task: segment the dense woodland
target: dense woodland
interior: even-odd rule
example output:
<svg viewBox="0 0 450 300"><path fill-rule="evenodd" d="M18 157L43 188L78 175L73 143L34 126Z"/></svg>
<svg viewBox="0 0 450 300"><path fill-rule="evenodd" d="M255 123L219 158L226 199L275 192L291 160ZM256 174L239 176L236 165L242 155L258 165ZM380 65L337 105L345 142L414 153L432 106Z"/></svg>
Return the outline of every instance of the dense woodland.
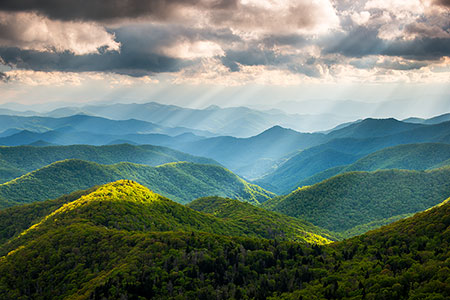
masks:
<svg viewBox="0 0 450 300"><path fill-rule="evenodd" d="M338 232L348 230L354 227L400 215L422 211L440 203L450 196L450 166L429 171L389 170L382 170L374 172L350 172L336 176L317 184L300 188L288 195L274 198L264 203L262 207L292 216L299 217L309 221L320 227Z"/></svg>
<svg viewBox="0 0 450 300"><path fill-rule="evenodd" d="M408 123L389 119L383 120L367 119L342 126L329 132L306 134L276 126L250 138L154 135L161 141L177 141L175 147L191 154L158 146L125 144L105 146L80 145L46 146L49 141L42 140L34 146L0 147L0 243L0 299L343 299L446 299L450 297L449 260L450 172L449 123ZM87 124L75 123L72 129L56 127L70 119L24 119L15 120L29 126L53 126L50 133L19 132L10 136L56 135L60 140L71 139L64 131L88 139L73 128L86 128ZM133 134L133 128L177 132L186 129L158 127L152 123L118 122L119 130L143 141L152 135ZM109 136L113 122L98 119L103 125L95 135ZM259 177L256 181L246 180L243 175ZM79 117L69 121L85 119L91 121L89 117Z"/></svg>
<svg viewBox="0 0 450 300"><path fill-rule="evenodd" d="M163 299L274 299L323 299L328 298L365 299L444 299L450 297L448 277L450 208L448 203L364 235L328 246L318 246L273 240L226 236L203 232L211 223L205 227L197 221L191 222L182 212L190 209L177 210L173 205L178 205L130 181L120 181L102 187L57 209L21 235L4 244L3 249L10 253L0 259L0 295L2 299L37 298L116 299L148 297ZM152 212L151 205L156 205L189 226L184 228L169 227L174 224L173 220L164 225L158 220L162 227L151 227L144 215Z"/></svg>
<svg viewBox="0 0 450 300"><path fill-rule="evenodd" d="M254 203L263 202L271 198L274 194L247 182L221 166L191 163L186 162L170 163L154 167L129 163L122 163L111 165L103 165L86 161L72 159L53 163L47 166L0 185L0 208L15 205L50 199L81 189L86 189L94 185L99 185L125 178L138 181L155 191L163 195L171 198L181 203L187 203L199 197L213 195L229 197Z"/></svg>

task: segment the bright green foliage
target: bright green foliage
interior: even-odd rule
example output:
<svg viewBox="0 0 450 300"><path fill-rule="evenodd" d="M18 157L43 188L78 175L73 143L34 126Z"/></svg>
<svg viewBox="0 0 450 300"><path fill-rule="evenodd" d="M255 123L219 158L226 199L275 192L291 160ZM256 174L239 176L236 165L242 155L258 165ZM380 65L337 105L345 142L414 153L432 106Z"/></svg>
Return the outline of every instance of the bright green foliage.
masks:
<svg viewBox="0 0 450 300"><path fill-rule="evenodd" d="M35 170L43 167L57 161L68 159L78 159L96 162L102 164L113 164L121 162L129 162L148 165L155 166L171 162L186 161L207 164L219 164L213 160L201 157L198 157L164 147L148 145L135 146L128 144L121 144L119 145L101 146L79 145L62 146L40 147L24 146L10 147L0 146L0 182L3 183Z"/></svg>
<svg viewBox="0 0 450 300"><path fill-rule="evenodd" d="M329 230L338 232L345 231L357 226L403 214L413 213L427 209L441 202L450 196L450 167L428 171L385 170L373 172L350 172L339 175L317 184L301 188L286 196L274 198L264 203L262 207L309 221L315 225Z"/></svg>
<svg viewBox="0 0 450 300"><path fill-rule="evenodd" d="M319 244L329 243L327 232L317 228L309 223L254 207L256 212L270 215L273 222L282 224L284 228L272 228L266 218L259 220L255 218L252 222L246 223L238 219L222 218L208 214L201 213L176 203L149 190L133 181L122 180L99 187L77 192L52 200L21 206L17 206L0 211L0 244L11 238L46 217L41 223L50 224L56 220L60 226L74 221L81 222L87 222L118 229L149 231L199 231L238 236L258 237L282 240L291 240ZM252 211L252 205L235 200L228 200L244 204L248 211ZM43 224L34 225L32 233ZM278 215L281 221L275 220ZM202 202L196 199L196 203ZM327 237L322 237L322 233ZM292 221L291 225L288 221Z"/></svg>
<svg viewBox="0 0 450 300"><path fill-rule="evenodd" d="M216 217L236 223L250 231L255 232L260 236L265 238L282 240L287 239L297 241L306 241L310 243L323 244L330 242L330 239L334 239L332 234L309 223L299 219L280 214L275 212L271 212L247 203L231 199L211 196L211 197L200 198L191 202L187 206L195 210L213 215Z"/></svg>
<svg viewBox="0 0 450 300"><path fill-rule="evenodd" d="M218 218L191 210L153 193L131 181L120 181L102 187L93 192L63 206L8 244L12 251L0 259L0 299L188 299L422 299L448 299L450 295L450 203L445 204L362 236L327 246L313 246L291 242L228 236L196 232L147 232L167 225L172 226L201 227ZM171 211L172 205L179 206L179 210ZM203 216L195 222L193 215ZM210 224L211 231L220 229Z"/></svg>
<svg viewBox="0 0 450 300"><path fill-rule="evenodd" d="M385 169L426 170L450 165L450 144L428 143L418 144L401 145L380 150L364 157L352 164L345 166L335 167L316 174L315 175L297 183L296 186L300 187L307 185L311 185L339 174L352 171L373 171Z"/></svg>
<svg viewBox="0 0 450 300"><path fill-rule="evenodd" d="M0 211L0 245L7 241L9 239L19 234L34 224L40 221L44 217L48 215L66 203L74 201L82 196L90 193L96 190L97 186L86 190L78 191L62 196L56 199L39 202L7 208Z"/></svg>
<svg viewBox="0 0 450 300"><path fill-rule="evenodd" d="M81 189L86 189L94 185L99 185L121 179L128 179L137 181L158 193L173 199L178 202L185 203L199 197L213 195L232 197L237 199L254 203L259 203L271 198L272 194L255 185L250 184L224 168L216 165L207 165L183 162L166 164L156 167L126 163L121 163L113 165L101 165L96 163L78 160L67 160L55 163L11 181L0 185L0 208L50 199Z"/></svg>

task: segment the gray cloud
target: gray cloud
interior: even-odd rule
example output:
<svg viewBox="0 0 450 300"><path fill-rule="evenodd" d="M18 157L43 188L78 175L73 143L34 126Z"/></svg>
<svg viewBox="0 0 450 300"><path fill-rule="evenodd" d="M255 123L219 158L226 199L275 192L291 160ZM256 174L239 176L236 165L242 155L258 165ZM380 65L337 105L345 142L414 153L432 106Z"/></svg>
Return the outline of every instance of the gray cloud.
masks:
<svg viewBox="0 0 450 300"><path fill-rule="evenodd" d="M120 0L4 0L0 2L0 10L9 11L36 11L53 19L66 20L79 20L102 21L123 18L134 18L146 16L151 16L157 19L166 19L172 16L177 8L184 6L196 7L202 9L228 9L236 6L236 0L216 0L212 1L202 0L127 0L128 1Z"/></svg>
<svg viewBox="0 0 450 300"><path fill-rule="evenodd" d="M323 53L338 53L348 57L362 57L368 55L375 55L398 56L409 59L422 60L436 60L444 56L450 56L450 39L436 38L416 38L412 40L385 40L381 39L377 36L378 32L376 28L358 27L349 32L344 34L331 36L321 41L323 49Z"/></svg>
<svg viewBox="0 0 450 300"><path fill-rule="evenodd" d="M400 25L399 35L387 38L380 36L380 29L396 18L383 19L383 9L372 9L369 21L359 22L352 21L353 13L364 10L365 1L338 0L333 2L338 10L340 29L329 31L326 36L309 34L308 29L325 24L336 15L333 6L322 10L321 4L329 4L326 0L320 1L313 5L308 1L299 1L278 12L267 7L243 4L236 0L80 0L2 0L0 4L0 11L18 12L29 11L38 12L39 16L44 15L53 20L76 21L80 24L93 24L101 28L110 39L99 44L100 48L74 54L70 48L55 49L46 47L53 44L46 41L40 48L35 41L27 39L25 30L19 31L16 23L0 24L0 55L4 62L17 68L44 71L60 71L83 72L91 71L110 72L139 76L162 72L176 72L199 63L202 57L214 57L233 72L240 71L240 66L265 66L272 69L280 69L313 77L320 77L323 69L349 63L358 68L368 69L375 67L400 70L418 69L426 65L429 60L437 60L445 56L450 56L450 44L446 25L434 15L433 24L424 16L412 23L404 24L397 20L395 25ZM182 25L173 25L185 17L182 12L185 7L191 8L188 13L199 12L199 21ZM365 58L378 55L404 58L407 62L392 59L379 63ZM113 23L119 19L142 18L134 25L124 22ZM75 39L86 45L83 34L93 37L92 31L80 30L81 39ZM201 52L203 47L217 46L218 51ZM120 45L120 51L108 51L107 45L112 49L113 42ZM448 6L449 0L440 0L433 3L442 6ZM190 53L198 51L197 55L176 55L186 49ZM56 45L62 44L60 34L57 39L50 39ZM148 19L160 21L158 25L145 23ZM314 48L314 58L308 53L307 47ZM196 42L200 43L200 47L195 47ZM445 8L435 8L441 12ZM98 38L90 39L97 42Z"/></svg>
<svg viewBox="0 0 450 300"><path fill-rule="evenodd" d="M6 73L2 72L0 72L0 81L3 82L7 82L11 79L10 78Z"/></svg>
<svg viewBox="0 0 450 300"><path fill-rule="evenodd" d="M450 0L435 0L434 3L438 5L449 7L450 7Z"/></svg>
<svg viewBox="0 0 450 300"><path fill-rule="evenodd" d="M3 59L3 64L9 64L21 69L28 69L41 71L91 72L89 71L110 72L135 76L142 76L154 73L165 72L176 72L195 63L195 60L180 59L168 56L162 52L160 48L169 47L175 45L181 40L193 41L204 40L215 41L222 43L239 42L239 38L226 29L214 31L203 29L191 29L178 26L137 25L122 27L111 32L122 45L120 51L110 51L100 48L98 53L93 53L85 55L75 55L69 51L59 52L46 52L22 49L15 47L0 47L0 58Z"/></svg>

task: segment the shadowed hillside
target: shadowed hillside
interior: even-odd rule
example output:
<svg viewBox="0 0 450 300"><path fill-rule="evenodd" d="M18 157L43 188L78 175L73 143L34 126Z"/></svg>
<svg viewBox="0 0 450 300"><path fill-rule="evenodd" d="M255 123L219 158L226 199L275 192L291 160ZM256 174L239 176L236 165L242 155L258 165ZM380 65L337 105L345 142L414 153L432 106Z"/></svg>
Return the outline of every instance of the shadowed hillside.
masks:
<svg viewBox="0 0 450 300"><path fill-rule="evenodd" d="M47 166L0 185L0 207L22 204L51 199L81 189L85 189L95 185L103 184L125 178L138 181L156 192L182 203L186 203L196 198L212 195L231 197L241 200L256 203L263 202L270 198L272 194L255 185L250 184L224 168L219 166L189 163L171 163L155 167L126 163L121 163L113 165L105 165L79 160L65 160Z"/></svg>

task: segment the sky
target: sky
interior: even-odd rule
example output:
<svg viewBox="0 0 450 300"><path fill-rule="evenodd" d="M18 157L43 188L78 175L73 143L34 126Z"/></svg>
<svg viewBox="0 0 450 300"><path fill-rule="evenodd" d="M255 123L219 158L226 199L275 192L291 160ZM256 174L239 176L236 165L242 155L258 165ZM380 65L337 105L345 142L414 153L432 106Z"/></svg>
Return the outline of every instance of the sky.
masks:
<svg viewBox="0 0 450 300"><path fill-rule="evenodd" d="M114 0L1 0L0 5L0 103L15 102L30 104L53 102L76 103L99 102L142 102L155 101L190 107L205 107L212 104L224 107L243 105L256 107L292 109L294 103L298 103L294 110L300 111L304 101L322 101L321 103L348 100L372 103L397 101L401 103L414 102L415 115L435 113L443 102L450 103L450 0L369 0L365 1L333 0Z"/></svg>

